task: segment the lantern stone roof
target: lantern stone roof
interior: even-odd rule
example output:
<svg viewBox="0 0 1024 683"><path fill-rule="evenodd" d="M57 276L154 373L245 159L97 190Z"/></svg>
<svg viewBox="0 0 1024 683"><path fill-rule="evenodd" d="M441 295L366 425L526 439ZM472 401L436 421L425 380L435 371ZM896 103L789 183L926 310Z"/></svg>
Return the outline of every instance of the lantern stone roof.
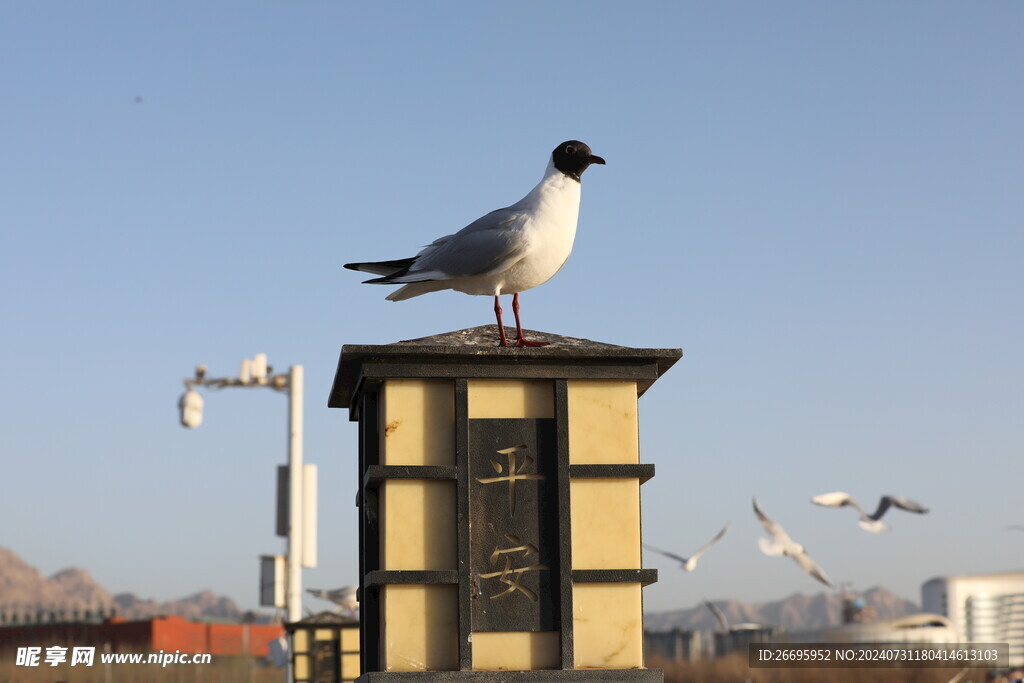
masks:
<svg viewBox="0 0 1024 683"><path fill-rule="evenodd" d="M430 378L463 377L516 377L522 379L540 379L560 377L571 379L636 379L639 397L682 356L682 349L634 348L532 330L523 331L530 340L549 342L547 347L502 347L497 345L498 334L497 325L485 325L383 345L343 345L328 405L334 408L348 408L352 419L356 419L357 408L355 401L365 378L386 366L399 365L413 373L395 376Z"/></svg>

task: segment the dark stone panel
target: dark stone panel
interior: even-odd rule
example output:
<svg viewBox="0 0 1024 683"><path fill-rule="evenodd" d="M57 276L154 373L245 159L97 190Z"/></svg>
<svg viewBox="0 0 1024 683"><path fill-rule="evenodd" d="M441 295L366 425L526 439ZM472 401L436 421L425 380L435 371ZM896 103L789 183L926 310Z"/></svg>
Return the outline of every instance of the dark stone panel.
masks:
<svg viewBox="0 0 1024 683"><path fill-rule="evenodd" d="M557 444L554 419L469 419L470 556L472 580L472 630L488 632L523 631L551 631L559 629L560 611L558 607L559 557L557 490Z"/></svg>

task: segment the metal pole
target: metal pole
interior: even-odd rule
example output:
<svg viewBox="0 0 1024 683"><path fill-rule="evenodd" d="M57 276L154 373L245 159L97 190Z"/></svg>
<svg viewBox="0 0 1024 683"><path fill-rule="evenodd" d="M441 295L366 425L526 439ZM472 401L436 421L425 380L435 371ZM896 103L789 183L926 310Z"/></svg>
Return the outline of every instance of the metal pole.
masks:
<svg viewBox="0 0 1024 683"><path fill-rule="evenodd" d="M299 621L302 617L302 582L301 578L303 533L303 371L301 364L290 367L289 390L289 500L286 609L289 622Z"/></svg>

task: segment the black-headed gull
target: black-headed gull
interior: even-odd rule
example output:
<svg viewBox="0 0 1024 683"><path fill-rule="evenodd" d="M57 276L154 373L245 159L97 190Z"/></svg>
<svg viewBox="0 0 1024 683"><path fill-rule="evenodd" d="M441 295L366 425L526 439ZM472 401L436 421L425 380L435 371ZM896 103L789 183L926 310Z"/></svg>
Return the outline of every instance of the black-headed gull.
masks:
<svg viewBox="0 0 1024 683"><path fill-rule="evenodd" d="M364 282L375 284L400 284L405 285L386 297L389 301L399 301L431 292L450 289L468 294L493 296L501 347L509 345L503 325L499 295L513 294L512 306L517 328L516 346L545 346L547 342L528 341L524 338L519 312L519 293L545 283L561 269L571 252L577 227L581 189L581 175L592 164L606 164L603 158L593 155L590 147L580 141L570 140L559 144L553 151L543 178L524 198L511 206L490 212L456 233L439 238L412 257L389 261L345 264L346 268L382 276Z"/></svg>
<svg viewBox="0 0 1024 683"><path fill-rule="evenodd" d="M874 533L887 532L892 528L881 522L881 518L890 507L896 507L903 510L919 514L928 513L928 509L920 504L900 496L886 495L882 497L875 512L869 516L847 492L832 492L812 497L811 502L817 505L829 507L841 507L848 506L854 508L860 515L859 525L867 531Z"/></svg>
<svg viewBox="0 0 1024 683"><path fill-rule="evenodd" d="M782 527L768 517L760 507L755 496L753 500L754 511L765 530L771 535L772 539L759 538L759 547L764 554L774 556L784 555L792 558L802 569L827 586L834 587L834 585L824 572L810 557L803 546L792 540Z"/></svg>
<svg viewBox="0 0 1024 683"><path fill-rule="evenodd" d="M667 551L662 550L645 543L643 545L645 548L679 562L683 570L688 572L694 570L696 566L698 558L715 544L725 535L729 528L729 524L726 524L718 534L706 544L699 549L688 558L685 558Z"/></svg>
<svg viewBox="0 0 1024 683"><path fill-rule="evenodd" d="M332 590L314 589L307 589L307 592L320 599L329 601L339 606L339 612L343 610L350 616L355 616L359 608L359 603L357 599L357 586L346 586L341 588Z"/></svg>

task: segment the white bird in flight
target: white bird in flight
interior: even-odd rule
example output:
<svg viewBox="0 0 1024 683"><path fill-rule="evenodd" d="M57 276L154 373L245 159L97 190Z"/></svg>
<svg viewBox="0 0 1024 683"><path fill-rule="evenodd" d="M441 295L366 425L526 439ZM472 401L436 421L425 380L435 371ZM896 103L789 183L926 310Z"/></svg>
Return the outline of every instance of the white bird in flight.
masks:
<svg viewBox="0 0 1024 683"><path fill-rule="evenodd" d="M592 164L605 164L604 159L592 154L590 147L580 141L570 140L559 144L552 152L543 179L522 199L513 205L490 212L457 232L437 239L413 257L388 261L344 264L346 268L382 276L364 282L374 284L404 284L385 298L391 301L399 301L431 292L450 289L468 294L492 296L501 346L509 345L503 326L499 295L513 294L512 305L517 331L515 346L545 346L547 342L525 340L519 314L519 293L545 283L561 269L571 252L577 227L581 190L581 175Z"/></svg>
<svg viewBox="0 0 1024 683"><path fill-rule="evenodd" d="M928 513L928 509L920 504L900 496L886 495L882 497L874 513L869 516L864 510L847 492L831 492L812 497L811 502L817 505L829 507L841 507L848 506L854 508L860 515L859 525L867 531L874 533L889 531L891 527L880 521L882 517L889 508L893 506L906 511L921 514Z"/></svg>
<svg viewBox="0 0 1024 683"><path fill-rule="evenodd" d="M726 524L718 534L706 544L699 549L688 558L685 558L670 552L662 550L645 543L643 545L645 548L680 562L682 570L689 572L694 570L697 564L698 558L714 545L725 535L729 528L729 524Z"/></svg>
<svg viewBox="0 0 1024 683"><path fill-rule="evenodd" d="M331 602L339 606L339 611L344 611L350 616L355 616L359 609L359 603L357 597L357 586L346 586L341 588L332 590L314 589L307 589L307 592L320 599Z"/></svg>
<svg viewBox="0 0 1024 683"><path fill-rule="evenodd" d="M792 540L782 527L768 517L760 507L755 496L753 500L754 510L762 525L773 539L758 538L760 550L766 555L775 556L783 555L791 557L802 569L827 586L834 587L834 585L824 572L810 557L803 546Z"/></svg>
<svg viewBox="0 0 1024 683"><path fill-rule="evenodd" d="M705 599L704 604L712 613L720 628L720 632L728 632L731 630L729 622L723 611L711 602Z"/></svg>

